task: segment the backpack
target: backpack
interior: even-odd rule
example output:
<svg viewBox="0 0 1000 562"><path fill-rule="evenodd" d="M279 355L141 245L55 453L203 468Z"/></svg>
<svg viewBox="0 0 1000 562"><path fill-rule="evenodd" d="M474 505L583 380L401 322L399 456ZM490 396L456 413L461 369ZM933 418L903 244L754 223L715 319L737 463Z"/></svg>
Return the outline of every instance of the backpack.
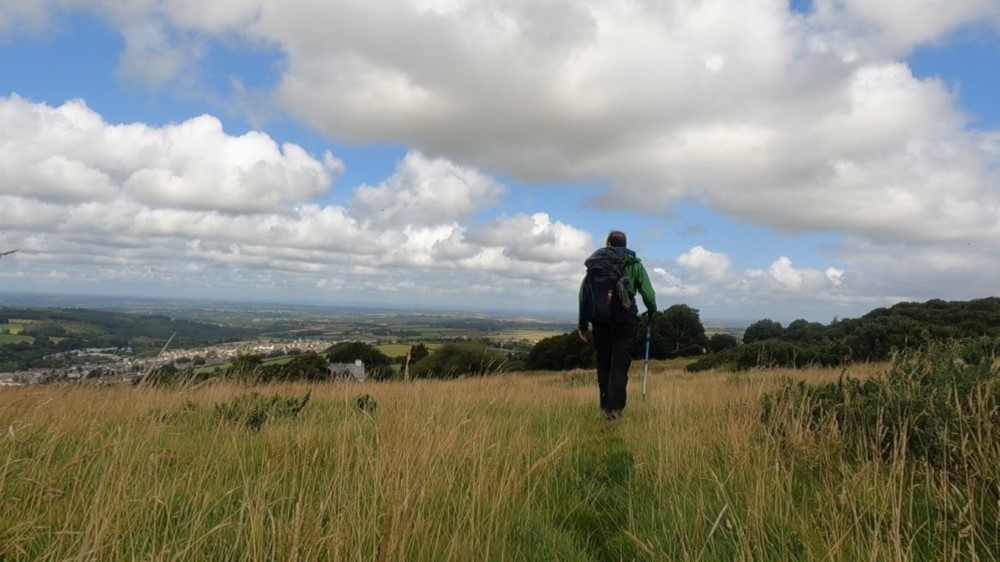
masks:
<svg viewBox="0 0 1000 562"><path fill-rule="evenodd" d="M627 279L625 270L626 254L612 250L604 252L599 250L586 261L587 269L583 291L583 319L592 323L612 324L627 318L631 314L632 302L628 292Z"/></svg>

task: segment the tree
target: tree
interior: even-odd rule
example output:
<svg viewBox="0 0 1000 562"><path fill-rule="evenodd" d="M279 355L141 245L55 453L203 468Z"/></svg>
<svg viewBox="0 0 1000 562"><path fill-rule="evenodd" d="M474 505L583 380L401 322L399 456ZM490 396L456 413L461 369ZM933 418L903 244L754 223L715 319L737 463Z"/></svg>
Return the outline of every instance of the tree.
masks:
<svg viewBox="0 0 1000 562"><path fill-rule="evenodd" d="M594 366L594 353L591 345L580 340L578 333L574 331L570 333L543 339L536 343L531 349L525 362L525 367L530 370L568 370L578 368L590 368Z"/></svg>
<svg viewBox="0 0 1000 562"><path fill-rule="evenodd" d="M707 344L704 327L700 320L699 311L684 304L677 304L655 314L652 320L651 347L650 352L652 358L665 359L681 356L700 355ZM636 340L642 339L644 344L644 330L640 329Z"/></svg>
<svg viewBox="0 0 1000 562"><path fill-rule="evenodd" d="M226 377L246 381L258 380L262 366L262 357L258 354L238 355L229 365L226 371Z"/></svg>
<svg viewBox="0 0 1000 562"><path fill-rule="evenodd" d="M411 363L415 363L425 358L430 355L430 351L424 343L418 343L410 347L410 359Z"/></svg>
<svg viewBox="0 0 1000 562"><path fill-rule="evenodd" d="M455 378L468 375L479 376L492 374L502 371L507 357L502 352L491 350L479 343L470 342L468 343L448 343L435 350L427 357L413 365L411 371L413 378Z"/></svg>
<svg viewBox="0 0 1000 562"><path fill-rule="evenodd" d="M718 353L738 346L738 342L735 336L727 333L715 333L708 340L708 349L713 353Z"/></svg>
<svg viewBox="0 0 1000 562"><path fill-rule="evenodd" d="M366 376L374 380L386 380L392 377L393 373L392 366L392 360L372 344L356 341L354 342L343 342L335 344L326 350L327 359L332 363L353 363L357 360L361 360L365 367Z"/></svg>
<svg viewBox="0 0 1000 562"><path fill-rule="evenodd" d="M274 370L266 373L268 380L287 381L318 381L329 380L331 375L328 362L324 357L316 353L312 352L298 355L290 361L282 365L276 365ZM266 377L262 375L262 380Z"/></svg>
<svg viewBox="0 0 1000 562"><path fill-rule="evenodd" d="M783 335L784 331L780 323L769 319L762 319L750 325L745 331L743 338L743 344L748 344L760 341L764 341L770 339L777 338Z"/></svg>

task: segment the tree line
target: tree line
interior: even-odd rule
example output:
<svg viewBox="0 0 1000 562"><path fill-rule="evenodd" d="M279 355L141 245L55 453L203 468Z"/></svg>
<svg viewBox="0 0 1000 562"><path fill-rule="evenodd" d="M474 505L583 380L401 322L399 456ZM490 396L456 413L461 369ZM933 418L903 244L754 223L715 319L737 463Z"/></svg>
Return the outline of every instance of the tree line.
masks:
<svg viewBox="0 0 1000 562"><path fill-rule="evenodd" d="M437 378L443 379L497 374L521 368L521 364L511 361L512 353L494 349L481 342L455 342L442 345L431 351L423 342L411 345L408 365L401 366L372 343L353 341L334 344L322 352L308 352L295 354L289 361L266 363L262 354L246 354L237 357L222 370L212 371L190 367L179 369L171 363L153 372L149 380L154 385L186 384L212 379L232 380L256 384L300 381L319 382L333 380L340 377L329 368L331 364L352 364L359 360L363 363L367 379L378 381L398 380L406 376L415 379Z"/></svg>
<svg viewBox="0 0 1000 562"><path fill-rule="evenodd" d="M691 372L717 368L740 370L758 367L838 366L854 362L886 361L897 351L927 348L929 344L979 338L1000 339L1000 298L991 297L966 301L930 300L922 303L904 302L889 307L877 308L857 319L835 319L826 325L799 319L784 327L778 322L768 319L759 320L745 330L742 345L694 362L686 368Z"/></svg>
<svg viewBox="0 0 1000 562"><path fill-rule="evenodd" d="M945 301L937 299L922 303L904 302L885 308L877 308L857 319L835 319L826 325L801 319L794 320L786 326L767 318L756 321L746 328L740 341L733 335L721 333L707 337L698 310L684 304L675 305L648 318L643 315L632 349L633 359L643 358L647 324L650 328L650 358L696 357L685 369L694 372L710 369L741 370L759 367L837 366L852 362L885 361L896 351L907 349L921 349L932 343L983 337L1000 339L1000 298L990 297L967 301ZM581 341L575 331L540 341L533 347L526 360L526 368L533 370L563 370L595 367L592 344Z"/></svg>

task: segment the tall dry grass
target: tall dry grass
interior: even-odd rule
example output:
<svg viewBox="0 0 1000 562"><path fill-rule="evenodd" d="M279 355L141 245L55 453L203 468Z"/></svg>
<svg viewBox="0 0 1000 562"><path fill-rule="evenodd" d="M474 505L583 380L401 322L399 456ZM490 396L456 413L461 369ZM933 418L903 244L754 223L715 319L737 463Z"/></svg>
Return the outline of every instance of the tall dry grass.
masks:
<svg viewBox="0 0 1000 562"><path fill-rule="evenodd" d="M237 385L206 386L190 393L153 389L50 386L0 391L0 560L899 560L924 558L986 558L988 553L958 511L955 521L942 519L929 501L960 507L968 492L901 462L846 463L836 432L777 438L760 423L760 397L789 377L817 382L835 380L841 372L828 370L690 374L654 363L646 400L640 398L641 363L635 366L625 417L609 423L599 413L593 373L521 374L475 379L402 383L287 385L251 389ZM270 419L257 430L219 417L214 408L253 392L284 397L312 396L299 416ZM370 393L379 406L374 412L357 409L355 397ZM880 367L857 366L851 374L864 378Z"/></svg>

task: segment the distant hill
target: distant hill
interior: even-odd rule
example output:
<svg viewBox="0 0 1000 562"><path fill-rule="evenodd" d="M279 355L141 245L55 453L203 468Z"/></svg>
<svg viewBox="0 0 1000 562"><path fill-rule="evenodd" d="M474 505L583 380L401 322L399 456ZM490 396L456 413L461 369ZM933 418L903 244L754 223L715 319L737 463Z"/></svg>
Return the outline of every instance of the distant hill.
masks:
<svg viewBox="0 0 1000 562"><path fill-rule="evenodd" d="M173 347L196 347L243 339L256 332L249 329L176 319L161 315L131 314L80 309L28 308L0 307L0 329L11 342L0 346L0 371L12 371L45 365L44 358L57 352L90 348L131 349L135 356L150 356L156 354L171 337Z"/></svg>

